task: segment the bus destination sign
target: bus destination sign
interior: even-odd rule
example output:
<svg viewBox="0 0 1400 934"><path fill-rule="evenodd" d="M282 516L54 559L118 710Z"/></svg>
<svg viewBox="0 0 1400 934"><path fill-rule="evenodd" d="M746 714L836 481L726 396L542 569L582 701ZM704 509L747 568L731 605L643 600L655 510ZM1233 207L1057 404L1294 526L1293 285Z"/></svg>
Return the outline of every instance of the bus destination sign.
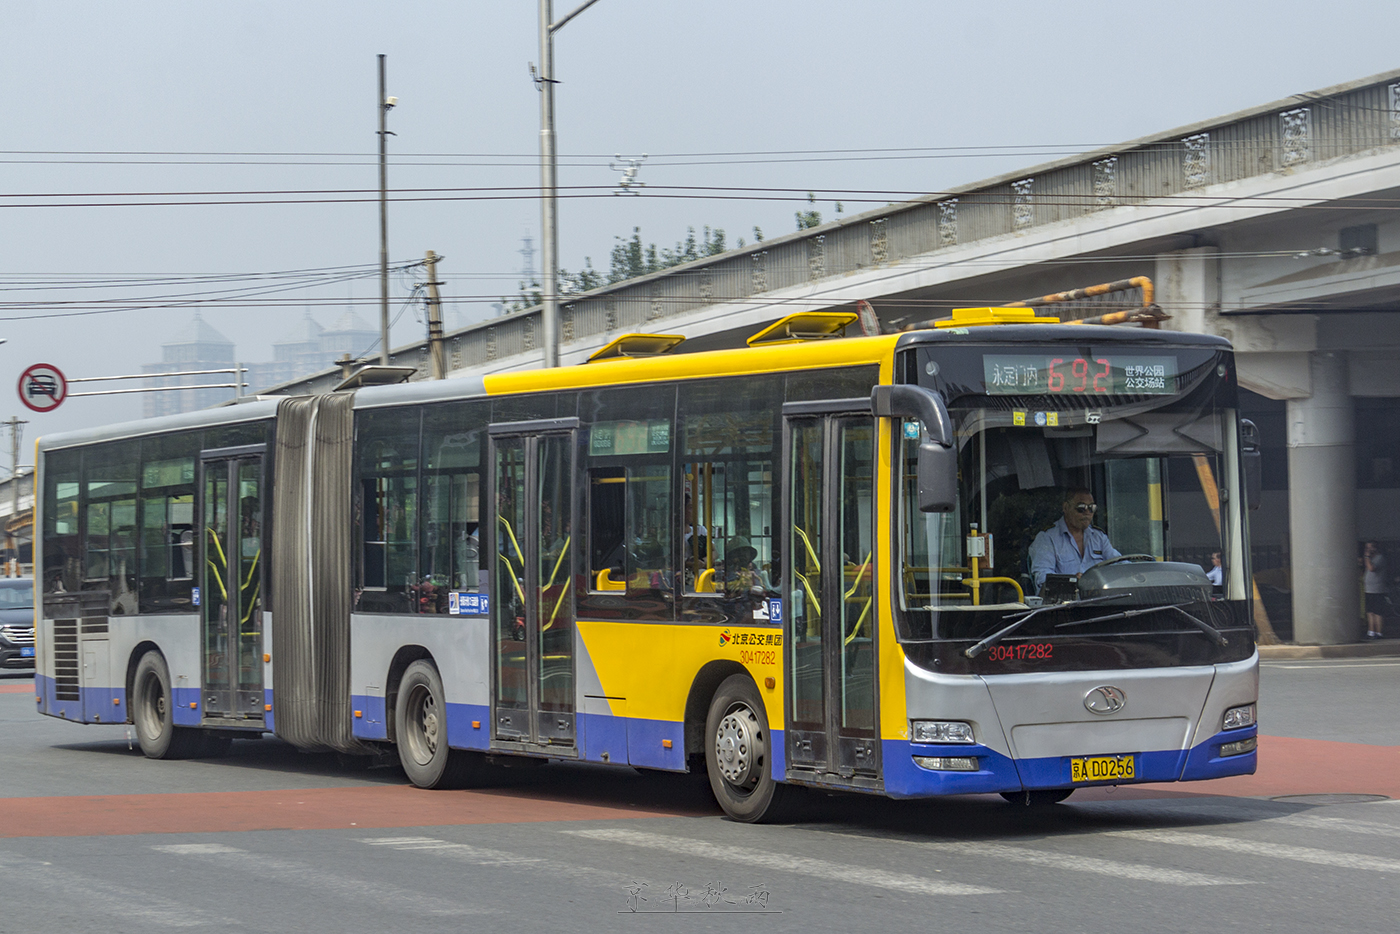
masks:
<svg viewBox="0 0 1400 934"><path fill-rule="evenodd" d="M1177 387L1177 359L1173 356L1133 356L1107 355L1091 357L1067 355L986 354L984 358L984 376L986 391L992 395L1151 395L1175 393Z"/></svg>

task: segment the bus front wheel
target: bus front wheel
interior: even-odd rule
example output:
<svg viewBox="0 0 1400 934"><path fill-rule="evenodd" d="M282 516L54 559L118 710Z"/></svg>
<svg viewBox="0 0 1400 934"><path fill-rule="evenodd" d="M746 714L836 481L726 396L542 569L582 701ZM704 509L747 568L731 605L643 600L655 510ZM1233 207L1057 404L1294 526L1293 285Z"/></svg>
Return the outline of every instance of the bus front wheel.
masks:
<svg viewBox="0 0 1400 934"><path fill-rule="evenodd" d="M754 682L746 675L736 674L726 679L719 687L711 703L706 722L705 745L706 766L711 788L717 801L728 816L741 822L768 822L782 819L783 804L792 790L773 780L771 760L772 749L765 706Z"/></svg>

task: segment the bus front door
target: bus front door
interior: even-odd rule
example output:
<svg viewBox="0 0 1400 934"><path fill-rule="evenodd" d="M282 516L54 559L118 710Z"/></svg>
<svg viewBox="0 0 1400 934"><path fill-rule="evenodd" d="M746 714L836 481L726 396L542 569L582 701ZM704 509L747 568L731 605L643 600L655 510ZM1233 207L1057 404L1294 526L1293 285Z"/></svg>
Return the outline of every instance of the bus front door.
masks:
<svg viewBox="0 0 1400 934"><path fill-rule="evenodd" d="M873 527L875 426L866 400L842 400L830 403L790 403L784 407L787 486L785 526L788 531L783 551L786 610L787 764L790 777L821 783L867 784L880 778L876 693L876 620Z"/></svg>
<svg viewBox="0 0 1400 934"><path fill-rule="evenodd" d="M559 754L575 746L574 609L575 572L574 491L575 419L491 425L495 510L492 571L493 743L502 749L517 746Z"/></svg>
<svg viewBox="0 0 1400 934"><path fill-rule="evenodd" d="M202 719L210 720L262 721L264 717L263 640L264 565L264 500L263 445L207 451L201 455L200 554L199 596L203 641Z"/></svg>

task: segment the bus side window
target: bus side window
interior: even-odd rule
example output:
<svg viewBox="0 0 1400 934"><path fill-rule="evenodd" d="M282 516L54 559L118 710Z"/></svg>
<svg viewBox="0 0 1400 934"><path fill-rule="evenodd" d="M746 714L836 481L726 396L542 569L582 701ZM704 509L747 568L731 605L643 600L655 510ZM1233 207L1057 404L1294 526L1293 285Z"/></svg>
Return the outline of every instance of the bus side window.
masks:
<svg viewBox="0 0 1400 934"><path fill-rule="evenodd" d="M588 536L590 589L605 592L625 589L625 558L624 551L625 533L626 485L625 469L618 467L600 467L588 471Z"/></svg>
<svg viewBox="0 0 1400 934"><path fill-rule="evenodd" d="M356 421L360 507L360 598L356 608L365 612L400 613L416 611L411 598L418 581L419 474L420 408L359 412Z"/></svg>
<svg viewBox="0 0 1400 934"><path fill-rule="evenodd" d="M195 534L194 515L196 458L199 447L198 433L188 432L142 439L141 485L139 497L141 547L139 604L141 613L178 611L193 612L192 589L195 572Z"/></svg>

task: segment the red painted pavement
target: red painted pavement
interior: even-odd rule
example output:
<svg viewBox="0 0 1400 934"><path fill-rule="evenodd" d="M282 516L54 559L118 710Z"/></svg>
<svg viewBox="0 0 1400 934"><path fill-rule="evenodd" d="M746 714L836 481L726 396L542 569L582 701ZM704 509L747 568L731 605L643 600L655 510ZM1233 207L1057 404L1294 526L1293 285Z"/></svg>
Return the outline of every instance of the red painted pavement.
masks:
<svg viewBox="0 0 1400 934"><path fill-rule="evenodd" d="M1203 796L1270 797L1289 795L1341 793L1377 794L1400 799L1400 747L1293 738L1261 736L1259 740L1258 771L1253 775L1186 783L1124 786L1114 789L1102 787L1082 789L1075 793L1075 801Z"/></svg>
<svg viewBox="0 0 1400 934"><path fill-rule="evenodd" d="M8 683L0 684L0 694L35 694L35 688L32 682L21 682L19 683Z"/></svg>
<svg viewBox="0 0 1400 934"><path fill-rule="evenodd" d="M584 804L505 792L473 791L425 791L409 786L354 787L300 790L10 798L0 800L0 837L42 837L275 830L374 828L611 819L668 816L662 812L613 806Z"/></svg>
<svg viewBox="0 0 1400 934"><path fill-rule="evenodd" d="M10 798L0 798L0 837L33 837L248 831L252 830L381 828L637 818L717 813L711 808L697 809L694 804L651 809L581 802L568 789L542 792L538 790L424 791L413 787L376 785L300 790ZM1400 799L1400 747L1261 736L1258 774L1201 782L1078 789L1074 802L1213 796L1252 797L1336 793L1378 794Z"/></svg>

